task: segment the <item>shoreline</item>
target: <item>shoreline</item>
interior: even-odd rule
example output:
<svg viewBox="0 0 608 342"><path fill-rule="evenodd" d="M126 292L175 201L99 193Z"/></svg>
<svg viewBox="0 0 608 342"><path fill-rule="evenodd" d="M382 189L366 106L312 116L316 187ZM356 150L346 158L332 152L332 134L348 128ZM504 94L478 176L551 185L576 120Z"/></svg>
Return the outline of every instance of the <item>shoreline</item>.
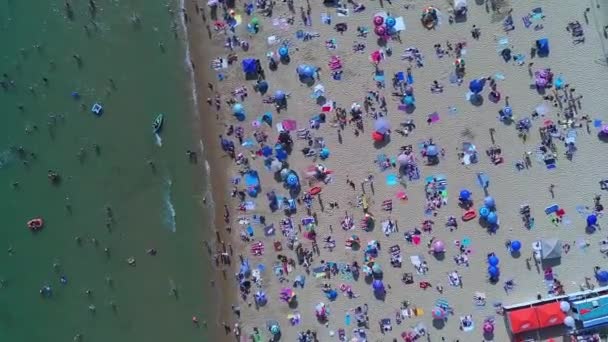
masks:
<svg viewBox="0 0 608 342"><path fill-rule="evenodd" d="M208 178L204 195L210 203L206 208L211 208L212 220L212 230L205 233L209 236L206 243L210 253L224 245L233 243L232 236L220 228L226 225L223 219L223 205L227 203L226 193L227 189L227 177L224 171L230 168L229 164L221 153L221 149L216 138L217 126L222 130L222 122L218 113L216 118L211 117L208 108L204 108L206 94L212 95L209 89L203 86L207 83L212 83L213 80L205 67L209 64L211 57L205 52L212 51L212 49L205 49L204 44L213 41L204 35L205 23L202 16L207 15L205 5L201 6L195 1L188 2L181 0L180 6L184 11L181 22L185 31L186 57L185 61L191 76L193 91L193 107L197 114L200 151L204 168ZM212 266L217 272L213 277L213 287L216 292L219 308L213 329L213 337L218 338L225 335L223 324L224 322L231 326L233 316L229 306L238 301L236 289L228 277L231 273L226 274L226 269L230 270L233 265L229 264L218 267ZM197 69L197 65L202 67Z"/></svg>

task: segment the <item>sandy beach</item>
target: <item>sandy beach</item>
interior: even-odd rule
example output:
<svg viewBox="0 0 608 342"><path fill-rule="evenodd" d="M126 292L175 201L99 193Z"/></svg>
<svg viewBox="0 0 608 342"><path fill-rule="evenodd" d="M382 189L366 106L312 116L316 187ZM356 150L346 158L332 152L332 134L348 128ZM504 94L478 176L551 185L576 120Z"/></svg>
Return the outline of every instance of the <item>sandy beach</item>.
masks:
<svg viewBox="0 0 608 342"><path fill-rule="evenodd" d="M603 267L605 259L599 243L606 239L601 203L603 168L608 162L599 133L607 119L605 34L606 10L594 2L494 1L468 1L467 18L451 23L452 4L445 1L370 1L357 13L354 4L345 4L349 15L321 2L294 2L276 2L270 18L259 7L251 17L244 12L244 4L237 1L232 14L223 18L222 4L186 3L190 49L198 91L205 157L210 164L216 210L215 225L221 242L210 242L212 253L220 252L215 286L221 288L224 314L215 324L244 341L255 335L272 338L267 322L276 321L283 340L298 340L298 333L312 331L320 341L339 340L339 329L344 329L344 341L364 334L372 341L406 340L401 335L424 326L422 340L446 341L570 340L566 326L512 335L501 307L601 285L594 275L594 266ZM404 29L383 41L374 30L374 16L403 18ZM536 240L560 239L560 258L550 263L532 256ZM274 173L272 163L283 158L276 149L278 122L288 131L292 141L284 140L289 156ZM242 62L248 58L259 59L265 77L245 79ZM297 209L287 213L270 205L268 193L293 201ZM435 28L428 30L421 24L421 13L430 6L438 12ZM251 170L257 170L260 185L254 198L244 183ZM309 65L318 73L307 83L298 78L298 66ZM233 53L236 61L214 70L210 66L216 58L227 59ZM472 81L484 79L485 85L478 95L471 95ZM487 197L496 202L485 204L495 219L479 219ZM300 186L289 190L287 173L297 174ZM552 74L551 86L537 86L544 72ZM237 276L245 259L254 272L241 272L241 292ZM445 304L443 317L433 318L438 301ZM288 48L289 60L280 61L277 55L282 46ZM415 98L415 106L405 106L404 92ZM307 211L305 195L313 189L320 194L310 196L311 206ZM484 333L484 321L493 320L493 333ZM548 38L547 55L535 42ZM580 27L569 26L578 20L585 39L572 33ZM295 292L294 300L281 300L280 293ZM320 302L326 308L321 318L314 315ZM418 268L411 261L417 255L426 262ZM266 94L257 93L263 79L269 89ZM231 33L225 18L239 23ZM269 55L275 55L276 71L269 67ZM505 20L510 16L514 30L506 30ZM477 217L464 221L467 209ZM402 281L405 273L412 275L412 283ZM591 225L587 220L591 214L599 220ZM293 222L293 229L282 228L288 220ZM473 329L460 321L471 318ZM402 71L405 80L391 80ZM225 223L224 205L231 212ZM459 75L455 64L465 62ZM245 44L226 41L233 36ZM383 231L389 220L395 228ZM357 333L357 317L364 321ZM553 144L540 136L552 135ZM404 174L405 166L418 169ZM478 176L489 182L481 187ZM381 59L373 64L371 54ZM358 308L368 313L357 316Z"/></svg>

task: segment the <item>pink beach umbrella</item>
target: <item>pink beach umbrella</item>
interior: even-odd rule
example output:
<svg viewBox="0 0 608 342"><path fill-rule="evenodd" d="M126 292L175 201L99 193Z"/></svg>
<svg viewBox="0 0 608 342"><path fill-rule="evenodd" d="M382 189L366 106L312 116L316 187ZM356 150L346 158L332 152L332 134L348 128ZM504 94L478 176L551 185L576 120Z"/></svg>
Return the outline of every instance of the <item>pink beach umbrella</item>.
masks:
<svg viewBox="0 0 608 342"><path fill-rule="evenodd" d="M378 15L373 18L373 22L375 26L381 26L384 22L384 18L382 16Z"/></svg>
<svg viewBox="0 0 608 342"><path fill-rule="evenodd" d="M438 240L433 243L433 252L436 253L441 253L445 252L445 245L443 241L439 240Z"/></svg>
<svg viewBox="0 0 608 342"><path fill-rule="evenodd" d="M446 311L438 307L435 307L432 311L432 317L435 319L444 319L446 316Z"/></svg>
<svg viewBox="0 0 608 342"><path fill-rule="evenodd" d="M383 26L376 26L374 30L374 31L378 36L382 36L381 37L386 35L386 28Z"/></svg>
<svg viewBox="0 0 608 342"><path fill-rule="evenodd" d="M483 331L486 333L493 333L494 329L494 325L492 323L488 322L485 322L483 326Z"/></svg>

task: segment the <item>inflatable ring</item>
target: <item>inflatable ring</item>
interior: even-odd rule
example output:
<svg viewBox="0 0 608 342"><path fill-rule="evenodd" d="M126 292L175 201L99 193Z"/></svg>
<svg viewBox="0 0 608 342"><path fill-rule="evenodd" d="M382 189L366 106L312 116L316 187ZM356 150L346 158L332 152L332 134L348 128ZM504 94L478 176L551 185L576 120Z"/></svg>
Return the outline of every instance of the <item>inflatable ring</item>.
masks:
<svg viewBox="0 0 608 342"><path fill-rule="evenodd" d="M477 214L475 210L467 210L462 216L462 220L466 222L467 221L469 221L477 217Z"/></svg>

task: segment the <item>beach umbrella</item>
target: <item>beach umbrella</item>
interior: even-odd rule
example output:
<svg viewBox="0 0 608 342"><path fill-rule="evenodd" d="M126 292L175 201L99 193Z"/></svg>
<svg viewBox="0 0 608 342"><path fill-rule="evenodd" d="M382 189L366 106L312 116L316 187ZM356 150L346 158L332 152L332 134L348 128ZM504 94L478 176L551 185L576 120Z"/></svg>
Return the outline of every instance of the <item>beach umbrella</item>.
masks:
<svg viewBox="0 0 608 342"><path fill-rule="evenodd" d="M440 240L437 240L433 242L433 252L436 253L441 253L445 252L445 246L444 242Z"/></svg>
<svg viewBox="0 0 608 342"><path fill-rule="evenodd" d="M272 324L270 328L270 332L274 335L278 335L280 332L280 327L276 324Z"/></svg>
<svg viewBox="0 0 608 342"><path fill-rule="evenodd" d="M299 182L298 179L298 178L294 173L290 173L287 177L286 179L286 183L292 188L297 187Z"/></svg>
<svg viewBox="0 0 608 342"><path fill-rule="evenodd" d="M410 157L409 157L405 154L401 154L397 157L397 160L401 166L406 165L409 163Z"/></svg>
<svg viewBox="0 0 608 342"><path fill-rule="evenodd" d="M237 103L233 105L232 110L235 115L244 114L244 107L241 103Z"/></svg>
<svg viewBox="0 0 608 342"><path fill-rule="evenodd" d="M393 17L389 16L385 18L385 23L388 28L391 28L395 26L396 24L396 19Z"/></svg>
<svg viewBox="0 0 608 342"><path fill-rule="evenodd" d="M244 73L249 74L255 73L257 70L257 63L255 59L253 58L247 58L242 61L242 68Z"/></svg>
<svg viewBox="0 0 608 342"><path fill-rule="evenodd" d="M446 316L446 311L439 307L435 307L432 311L432 317L435 319L444 319Z"/></svg>
<svg viewBox="0 0 608 342"><path fill-rule="evenodd" d="M426 149L426 155L432 157L434 157L438 155L439 153L438 149L436 145L432 144L433 145L428 145Z"/></svg>
<svg viewBox="0 0 608 342"><path fill-rule="evenodd" d="M511 242L511 246L510 247L511 251L516 252L520 250L521 248L521 242L519 240L515 240Z"/></svg>
<svg viewBox="0 0 608 342"><path fill-rule="evenodd" d="M281 101L285 100L286 96L285 92L281 90L277 90L275 93L275 100L277 101Z"/></svg>
<svg viewBox="0 0 608 342"><path fill-rule="evenodd" d="M500 260L499 259L499 258L494 255L491 255L488 259L488 263L492 266L498 266Z"/></svg>
<svg viewBox="0 0 608 342"><path fill-rule="evenodd" d="M273 151L274 150L270 147L266 145L267 146L262 147L261 152L264 157L268 157L272 155Z"/></svg>
<svg viewBox="0 0 608 342"><path fill-rule="evenodd" d="M593 226L597 224L597 216L594 214L589 214L586 219L588 227L589 226Z"/></svg>
<svg viewBox="0 0 608 342"><path fill-rule="evenodd" d="M483 91L483 87L484 89L486 79L484 78L480 79L476 79L472 80L469 84L469 89L472 93L477 94L478 94Z"/></svg>
<svg viewBox="0 0 608 342"><path fill-rule="evenodd" d="M566 301L561 301L560 304L560 310L565 313L566 312L570 311L571 307L570 303Z"/></svg>
<svg viewBox="0 0 608 342"><path fill-rule="evenodd" d="M490 209L484 206L479 209L479 213L482 218L487 218L490 212Z"/></svg>
<svg viewBox="0 0 608 342"><path fill-rule="evenodd" d="M541 104L535 107L535 112L541 116L544 116L548 114L550 110L550 107L544 103Z"/></svg>
<svg viewBox="0 0 608 342"><path fill-rule="evenodd" d="M487 270L489 275L492 277L497 277L499 274L499 268L495 266L489 266Z"/></svg>
<svg viewBox="0 0 608 342"><path fill-rule="evenodd" d="M498 217L496 213L491 211L486 218L486 220L490 225L494 225L497 224L498 220Z"/></svg>
<svg viewBox="0 0 608 342"><path fill-rule="evenodd" d="M278 53L281 58L285 58L288 57L289 53L289 51L287 47L285 46L283 46L278 49Z"/></svg>
<svg viewBox="0 0 608 342"><path fill-rule="evenodd" d="M600 282L605 283L603 282L608 282L608 271L604 270L600 270L595 273L596 280L597 278L598 282Z"/></svg>
<svg viewBox="0 0 608 342"><path fill-rule="evenodd" d="M287 159L288 156L286 151L283 149L279 149L277 150L276 151L276 157L279 161L283 161Z"/></svg>
<svg viewBox="0 0 608 342"><path fill-rule="evenodd" d="M384 286L383 282L379 279L375 279L372 284L372 287L375 292L384 292Z"/></svg>
<svg viewBox="0 0 608 342"><path fill-rule="evenodd" d="M382 272L383 272L381 267L378 263L374 263L372 267L372 272L375 274L382 274Z"/></svg>
<svg viewBox="0 0 608 342"><path fill-rule="evenodd" d="M323 147L319 153L319 157L324 160L328 158L330 154L330 150L326 147Z"/></svg>
<svg viewBox="0 0 608 342"><path fill-rule="evenodd" d="M403 100L404 104L408 106L412 106L415 105L415 99L413 95L406 95Z"/></svg>
<svg viewBox="0 0 608 342"><path fill-rule="evenodd" d="M283 166L283 163L275 159L275 160L272 161L270 165L270 170L273 172L277 172L281 170Z"/></svg>
<svg viewBox="0 0 608 342"><path fill-rule="evenodd" d="M485 322L483 326L483 330L484 332L489 334L493 333L494 329L494 325L489 322Z"/></svg>
<svg viewBox="0 0 608 342"><path fill-rule="evenodd" d="M267 296L266 296L265 292L261 291L257 291L254 296L255 301L257 304L262 306L266 304L267 300Z"/></svg>
<svg viewBox="0 0 608 342"><path fill-rule="evenodd" d="M601 128L601 133L606 134L608 134L608 125L603 125Z"/></svg>
<svg viewBox="0 0 608 342"><path fill-rule="evenodd" d="M303 64L301 65L299 65L296 70L297 70L298 75L303 78L313 78L315 73L315 69L312 66Z"/></svg>
<svg viewBox="0 0 608 342"><path fill-rule="evenodd" d="M390 129L390 124L388 120L384 118L378 118L374 123L374 127L375 131L383 134L387 133Z"/></svg>
<svg viewBox="0 0 608 342"><path fill-rule="evenodd" d="M333 289L331 289L325 293L327 298L332 301L336 299L338 295L338 293Z"/></svg>
<svg viewBox="0 0 608 342"><path fill-rule="evenodd" d="M505 106L502 110L502 114L507 117L511 118L513 114L512 109L510 106Z"/></svg>
<svg viewBox="0 0 608 342"><path fill-rule="evenodd" d="M384 139L384 134L380 133L381 132L374 131L372 134L372 139L376 142L382 142Z"/></svg>
<svg viewBox="0 0 608 342"><path fill-rule="evenodd" d="M269 86L267 81L263 80L257 83L257 88L259 92L263 94L267 92Z"/></svg>
<svg viewBox="0 0 608 342"><path fill-rule="evenodd" d="M386 28L383 26L377 26L374 28L374 32L379 36L385 36L386 34Z"/></svg>
<svg viewBox="0 0 608 342"><path fill-rule="evenodd" d="M325 317L327 313L326 309L325 304L321 302L322 303L317 304L315 308L315 313L317 317Z"/></svg>
<svg viewBox="0 0 608 342"><path fill-rule="evenodd" d="M414 90L413 86L412 86L408 84L405 88L405 91L404 91L406 95L413 95L413 92Z"/></svg>
<svg viewBox="0 0 608 342"><path fill-rule="evenodd" d="M568 316L566 317L565 317L563 322L564 324L565 325L570 328L574 328L575 326L575 321L573 317L569 316Z"/></svg>
<svg viewBox="0 0 608 342"><path fill-rule="evenodd" d="M374 25L377 26L381 26L384 22L384 18L382 16L378 15L376 16L374 16L373 21Z"/></svg>
<svg viewBox="0 0 608 342"><path fill-rule="evenodd" d="M489 196L486 196L484 200L484 205L489 208L494 208L495 206L495 201L493 197Z"/></svg>
<svg viewBox="0 0 608 342"><path fill-rule="evenodd" d="M468 189L463 189L460 191L460 195L459 199L463 201L467 201L471 199L470 198L472 194Z"/></svg>

